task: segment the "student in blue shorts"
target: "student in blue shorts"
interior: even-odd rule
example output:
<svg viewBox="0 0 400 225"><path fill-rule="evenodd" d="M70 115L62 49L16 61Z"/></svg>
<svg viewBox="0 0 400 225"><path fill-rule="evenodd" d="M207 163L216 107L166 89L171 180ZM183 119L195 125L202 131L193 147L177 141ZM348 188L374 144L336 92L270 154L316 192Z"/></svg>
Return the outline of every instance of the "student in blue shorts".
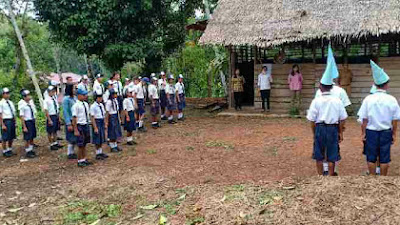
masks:
<svg viewBox="0 0 400 225"><path fill-rule="evenodd" d="M119 106L117 98L117 93L112 89L109 90L110 94L110 97L106 103L105 104L106 113L105 122L105 129L107 129L107 134L110 141L111 152L117 152L122 151L122 149L118 147L118 145L117 140L122 137L121 123L120 121L119 110Z"/></svg>
<svg viewBox="0 0 400 225"><path fill-rule="evenodd" d="M127 132L127 136L126 141L127 139L127 145L131 145L138 144L134 141L133 136L133 134L136 130L136 126L135 113L136 105L135 101L133 97L134 88L132 87L131 87L127 89L127 98L124 99L123 104L123 111L125 119L125 129Z"/></svg>
<svg viewBox="0 0 400 225"><path fill-rule="evenodd" d="M2 91L2 95L3 99L0 102L0 121L2 137L3 156L6 157L10 157L14 155L13 150L12 152L12 147L14 139L16 139L16 111L15 107L13 103L10 99L10 90L7 88L3 88Z"/></svg>
<svg viewBox="0 0 400 225"><path fill-rule="evenodd" d="M24 100L23 104L21 104L20 112L20 116L22 124L23 130L23 137L26 143L25 145L26 157L28 158L32 158L36 157L36 153L33 149L34 147L33 142L37 135L35 116L36 112L35 113L35 108L31 99L30 91L25 89L22 93L23 100Z"/></svg>
<svg viewBox="0 0 400 225"><path fill-rule="evenodd" d="M386 72L371 60L371 66L373 75L374 83L377 89L375 93L367 96L364 100L358 113L359 118L362 122L362 140L365 141L366 155L370 175L376 175L376 164L379 157L380 168L381 175L386 176L388 173L389 164L391 160L391 145L396 141L397 128L398 120L400 120L400 108L397 99L391 95L387 94L388 86L390 79Z"/></svg>

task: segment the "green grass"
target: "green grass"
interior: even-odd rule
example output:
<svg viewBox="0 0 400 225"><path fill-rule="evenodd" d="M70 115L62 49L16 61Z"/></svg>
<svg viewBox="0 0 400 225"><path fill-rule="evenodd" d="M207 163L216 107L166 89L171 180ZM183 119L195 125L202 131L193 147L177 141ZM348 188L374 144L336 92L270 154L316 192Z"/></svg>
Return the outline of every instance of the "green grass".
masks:
<svg viewBox="0 0 400 225"><path fill-rule="evenodd" d="M187 146L186 149L188 151L194 151L194 147L190 146Z"/></svg>
<svg viewBox="0 0 400 225"><path fill-rule="evenodd" d="M150 155L158 153L157 152L157 150L153 149L149 149L145 152Z"/></svg>
<svg viewBox="0 0 400 225"><path fill-rule="evenodd" d="M222 201L226 201L239 200L243 199L245 195L244 190L245 192L245 186L243 185L233 185L225 188L224 192L224 196L222 200Z"/></svg>
<svg viewBox="0 0 400 225"><path fill-rule="evenodd" d="M297 137L285 136L287 137L283 137L283 141L288 142L292 142L297 141Z"/></svg>
<svg viewBox="0 0 400 225"><path fill-rule="evenodd" d="M198 216L187 220L186 223L186 225L194 225L202 223L205 221L204 217L200 216Z"/></svg>
<svg viewBox="0 0 400 225"><path fill-rule="evenodd" d="M62 224L90 224L95 222L100 219L105 218L114 218L119 216L122 212L122 206L115 204L103 204L93 201L89 201L84 200L72 202L66 205L60 212L62 216L63 222Z"/></svg>
<svg viewBox="0 0 400 225"><path fill-rule="evenodd" d="M234 145L227 143L226 143L222 141L209 141L205 143L206 147L213 148L213 147L220 148L224 148L226 150L234 150Z"/></svg>
<svg viewBox="0 0 400 225"><path fill-rule="evenodd" d="M259 197L259 205L268 205L278 201L281 201L283 198L283 193L278 191L273 190L271 191L266 191L261 193Z"/></svg>

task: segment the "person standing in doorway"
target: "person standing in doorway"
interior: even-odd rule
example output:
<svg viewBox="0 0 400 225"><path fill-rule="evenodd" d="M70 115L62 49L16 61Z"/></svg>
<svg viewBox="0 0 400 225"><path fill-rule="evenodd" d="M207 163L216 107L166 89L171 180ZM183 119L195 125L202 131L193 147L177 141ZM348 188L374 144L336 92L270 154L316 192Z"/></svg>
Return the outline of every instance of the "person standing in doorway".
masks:
<svg viewBox="0 0 400 225"><path fill-rule="evenodd" d="M271 84L273 81L271 74L267 74L268 68L267 66L263 66L262 71L258 76L258 88L259 88L262 101L262 108L264 112L267 111L269 112L270 110L270 100ZM267 109L265 106L265 100L267 103Z"/></svg>
<svg viewBox="0 0 400 225"><path fill-rule="evenodd" d="M292 70L288 77L288 81L290 92L291 90L292 98L291 103L292 107L298 109L296 110L300 110L301 102L301 94L303 79L302 73L301 73L298 65L296 63L294 66L293 64Z"/></svg>
<svg viewBox="0 0 400 225"><path fill-rule="evenodd" d="M244 77L240 75L240 70L238 69L236 69L234 74L232 78L232 84L234 95L235 105L235 109L237 110L241 110L242 108L242 101L244 89L244 85L245 81Z"/></svg>

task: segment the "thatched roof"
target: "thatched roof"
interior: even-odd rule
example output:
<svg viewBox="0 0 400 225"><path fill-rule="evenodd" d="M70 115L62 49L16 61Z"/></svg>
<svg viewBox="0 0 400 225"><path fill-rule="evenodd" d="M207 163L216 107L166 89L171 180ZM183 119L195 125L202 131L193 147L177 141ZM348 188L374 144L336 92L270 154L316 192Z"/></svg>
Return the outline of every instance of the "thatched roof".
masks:
<svg viewBox="0 0 400 225"><path fill-rule="evenodd" d="M351 37L356 38L368 35L377 36L388 33L396 33L400 32L400 0L220 0L211 20L210 20L206 30L199 43L208 44L237 45L256 45L262 47L267 47L273 45L278 45L289 42L304 41L320 38L330 38L339 37L345 39Z"/></svg>

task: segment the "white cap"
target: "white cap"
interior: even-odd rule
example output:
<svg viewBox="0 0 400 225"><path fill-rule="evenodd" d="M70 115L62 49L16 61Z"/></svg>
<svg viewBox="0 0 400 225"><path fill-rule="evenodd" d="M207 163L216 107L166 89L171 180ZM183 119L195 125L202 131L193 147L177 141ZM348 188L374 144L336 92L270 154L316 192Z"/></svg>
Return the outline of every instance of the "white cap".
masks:
<svg viewBox="0 0 400 225"><path fill-rule="evenodd" d="M9 93L11 91L7 88L3 88L2 90L2 94L7 93Z"/></svg>
<svg viewBox="0 0 400 225"><path fill-rule="evenodd" d="M172 74L171 73L168 77L168 79L174 79L174 75Z"/></svg>
<svg viewBox="0 0 400 225"><path fill-rule="evenodd" d="M102 96L103 94L101 90L95 90L94 94L97 96Z"/></svg>
<svg viewBox="0 0 400 225"><path fill-rule="evenodd" d="M179 74L178 78L182 78L183 79L184 78L182 74Z"/></svg>
<svg viewBox="0 0 400 225"><path fill-rule="evenodd" d="M162 70L160 74L162 75L165 75L165 72L163 71Z"/></svg>
<svg viewBox="0 0 400 225"><path fill-rule="evenodd" d="M48 91L52 91L55 90L55 87L51 85L48 87Z"/></svg>
<svg viewBox="0 0 400 225"><path fill-rule="evenodd" d="M23 96L26 96L30 94L30 91L28 90L24 90L22 93Z"/></svg>
<svg viewBox="0 0 400 225"><path fill-rule="evenodd" d="M157 75L155 73L151 73L151 77L155 77Z"/></svg>
<svg viewBox="0 0 400 225"><path fill-rule="evenodd" d="M97 78L103 77L103 75L99 73L99 74L96 75L96 79Z"/></svg>
<svg viewBox="0 0 400 225"><path fill-rule="evenodd" d="M131 79L127 77L126 79L125 77L125 81L130 81Z"/></svg>
<svg viewBox="0 0 400 225"><path fill-rule="evenodd" d="M154 81L158 81L157 77L152 77L153 82Z"/></svg>
<svg viewBox="0 0 400 225"><path fill-rule="evenodd" d="M87 75L83 75L83 79L86 80L88 79L88 76Z"/></svg>
<svg viewBox="0 0 400 225"><path fill-rule="evenodd" d="M52 80L50 81L50 85L55 86L59 85L60 83L58 81Z"/></svg>

